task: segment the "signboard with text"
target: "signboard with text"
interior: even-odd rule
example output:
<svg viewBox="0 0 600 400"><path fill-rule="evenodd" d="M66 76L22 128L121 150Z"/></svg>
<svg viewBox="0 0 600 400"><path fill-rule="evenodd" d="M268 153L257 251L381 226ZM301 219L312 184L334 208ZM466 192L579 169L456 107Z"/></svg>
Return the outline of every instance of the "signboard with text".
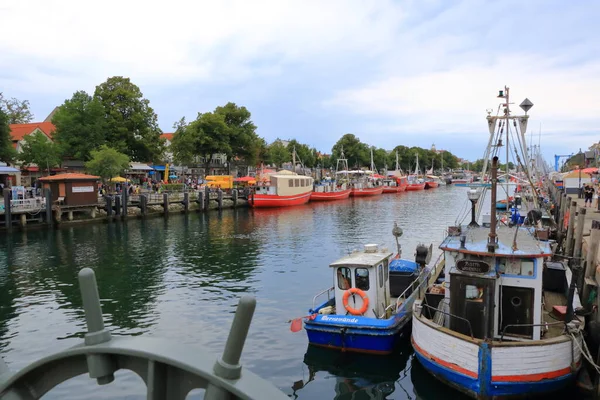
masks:
<svg viewBox="0 0 600 400"><path fill-rule="evenodd" d="M476 273L486 273L490 271L490 266L486 261L477 260L461 259L456 262L456 266L458 270L465 272Z"/></svg>

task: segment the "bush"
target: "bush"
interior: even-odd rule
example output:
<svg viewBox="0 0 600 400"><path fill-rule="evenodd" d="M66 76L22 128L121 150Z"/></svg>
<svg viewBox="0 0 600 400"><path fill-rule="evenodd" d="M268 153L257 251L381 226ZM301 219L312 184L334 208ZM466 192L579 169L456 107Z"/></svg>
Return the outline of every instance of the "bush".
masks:
<svg viewBox="0 0 600 400"><path fill-rule="evenodd" d="M173 184L162 184L162 189L163 191L172 192L183 191L185 186L184 184L180 183L175 183Z"/></svg>

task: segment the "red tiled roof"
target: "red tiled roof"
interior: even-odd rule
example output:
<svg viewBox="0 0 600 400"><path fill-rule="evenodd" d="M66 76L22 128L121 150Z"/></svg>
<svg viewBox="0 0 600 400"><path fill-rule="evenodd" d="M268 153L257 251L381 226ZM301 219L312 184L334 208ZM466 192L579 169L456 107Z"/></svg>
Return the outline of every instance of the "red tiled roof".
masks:
<svg viewBox="0 0 600 400"><path fill-rule="evenodd" d="M172 141L174 133L164 133L160 135L160 137L170 141Z"/></svg>
<svg viewBox="0 0 600 400"><path fill-rule="evenodd" d="M38 180L48 181L67 180L96 180L100 178L99 176L90 175L78 173L63 173L65 174L60 174L42 177Z"/></svg>
<svg viewBox="0 0 600 400"><path fill-rule="evenodd" d="M34 122L36 123L18 124L10 124L9 127L11 131L12 141L18 141L23 140L23 138L31 133L38 128L45 134L50 138L52 138L52 135L56 128L51 122Z"/></svg>

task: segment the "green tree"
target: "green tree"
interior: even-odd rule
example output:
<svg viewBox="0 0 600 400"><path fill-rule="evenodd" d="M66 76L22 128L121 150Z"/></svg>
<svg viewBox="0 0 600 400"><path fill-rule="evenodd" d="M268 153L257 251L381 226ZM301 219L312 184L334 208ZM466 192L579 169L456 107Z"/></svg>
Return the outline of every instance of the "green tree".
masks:
<svg viewBox="0 0 600 400"><path fill-rule="evenodd" d="M11 163L16 156L16 152L14 148L13 148L9 124L9 116L0 107L0 161L7 163Z"/></svg>
<svg viewBox="0 0 600 400"><path fill-rule="evenodd" d="M25 136L22 143L22 151L18 156L24 166L28 166L34 164L38 166L41 170L48 169L59 166L61 162L60 150L58 146L50 140L47 136L41 133Z"/></svg>
<svg viewBox="0 0 600 400"><path fill-rule="evenodd" d="M33 120L33 116L30 110L29 100L22 101L15 98L5 99L2 93L0 91L0 110L2 110L8 115L8 124L22 124L31 122Z"/></svg>
<svg viewBox="0 0 600 400"><path fill-rule="evenodd" d="M189 128L184 116L172 126L175 130L171 144L169 149L173 156L173 160L176 164L189 166L197 163L197 159L195 151L194 134Z"/></svg>
<svg viewBox="0 0 600 400"><path fill-rule="evenodd" d="M375 166L380 174L386 166L389 169L393 169L393 165L389 163L389 152L382 148L373 148L373 158Z"/></svg>
<svg viewBox="0 0 600 400"><path fill-rule="evenodd" d="M274 165L280 169L283 163L291 161L291 155L288 150L286 146L284 146L281 140L278 137L272 144L268 146L268 156L270 163Z"/></svg>
<svg viewBox="0 0 600 400"><path fill-rule="evenodd" d="M308 145L299 143L296 139L292 139L287 146L287 152L291 155L295 148L296 154L296 162L298 163L302 162L303 165L308 168L311 168L315 166L315 158L314 149L311 149Z"/></svg>
<svg viewBox="0 0 600 400"><path fill-rule="evenodd" d="M346 134L336 142L332 149L332 158L337 160L340 157L342 149L350 167L358 167L365 166L370 164L370 158L369 145L362 143L354 134Z"/></svg>
<svg viewBox="0 0 600 400"><path fill-rule="evenodd" d="M225 123L229 129L228 135L230 152L227 155L230 161L236 158L242 159L248 165L255 165L260 157L261 143L256 132L256 127L251 119L251 113L243 106L239 107L235 103L229 102L224 106L217 107L214 112L215 114L222 115Z"/></svg>
<svg viewBox="0 0 600 400"><path fill-rule="evenodd" d="M86 169L92 174L100 176L103 182L120 175L126 170L130 168L130 158L125 154L121 153L117 150L106 145L103 145L98 149L91 151L91 160L85 163Z"/></svg>
<svg viewBox="0 0 600 400"><path fill-rule="evenodd" d="M116 76L109 78L105 82L96 87L94 98L101 102L104 107L107 126L106 143L120 152L127 154L135 161L157 161L161 159L164 148L164 140L160 139L161 131L158 126L157 116L143 95L138 86L132 83L129 78Z"/></svg>
<svg viewBox="0 0 600 400"><path fill-rule="evenodd" d="M73 94L72 99L67 99L57 110L52 119L53 124L57 127L53 135L56 142L60 147L63 155L65 157L86 161L90 159L90 152L99 147L106 142L107 121L105 117L106 113L104 107L101 102L88 94L84 91L78 91Z"/></svg>

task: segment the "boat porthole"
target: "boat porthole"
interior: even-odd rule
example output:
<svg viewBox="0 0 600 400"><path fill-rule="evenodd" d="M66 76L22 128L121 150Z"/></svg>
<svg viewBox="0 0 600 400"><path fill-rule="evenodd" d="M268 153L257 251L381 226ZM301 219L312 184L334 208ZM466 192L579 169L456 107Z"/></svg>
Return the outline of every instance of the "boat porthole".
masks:
<svg viewBox="0 0 600 400"><path fill-rule="evenodd" d="M520 306L522 302L520 297L516 297L516 296L511 299L511 303L514 307L518 307Z"/></svg>

